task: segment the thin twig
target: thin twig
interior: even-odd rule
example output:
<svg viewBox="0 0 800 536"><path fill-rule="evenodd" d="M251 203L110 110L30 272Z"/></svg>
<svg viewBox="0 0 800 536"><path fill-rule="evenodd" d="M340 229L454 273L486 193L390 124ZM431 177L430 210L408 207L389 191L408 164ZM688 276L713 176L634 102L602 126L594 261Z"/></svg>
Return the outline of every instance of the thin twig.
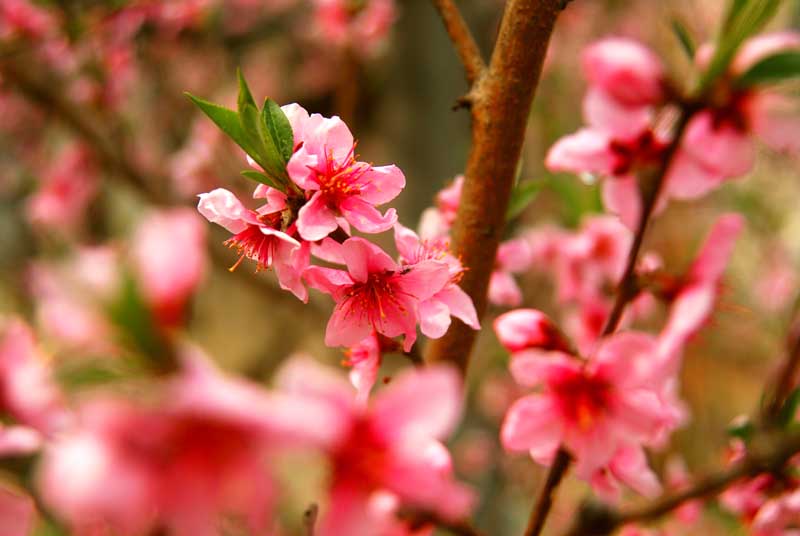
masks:
<svg viewBox="0 0 800 536"><path fill-rule="evenodd" d="M642 210L631 247L629 251L624 272L617 289L615 301L605 325L601 336L611 335L617 328L624 312L626 305L635 298L639 290L637 283L635 270L645 235L658 199L661 193L672 162L679 149L686 128L695 111L694 106L687 105L682 108L674 130L672 142L662 156L662 160L652 182L642 194L643 199Z"/></svg>
<svg viewBox="0 0 800 536"><path fill-rule="evenodd" d="M755 443L747 457L740 462L718 473L710 475L689 488L674 494L664 496L645 506L625 511L620 511L596 505L586 506L580 512L573 527L567 534L571 536L599 536L611 533L614 529L630 523L653 521L679 507L687 501L715 496L737 481L743 478L756 476L762 473L779 473L793 456L800 452L800 434L780 435L772 441L769 447L758 450Z"/></svg>
<svg viewBox="0 0 800 536"><path fill-rule="evenodd" d="M460 11L453 0L431 0L434 6L440 14L447 32L464 67L467 80L471 87L482 75L486 71L486 66L479 49Z"/></svg>
<svg viewBox="0 0 800 536"><path fill-rule="evenodd" d="M769 399L769 403L765 406L761 419L766 423L774 422L779 416L783 407L796 385L798 372L800 371L800 298L798 298L792 316L786 339L786 357L776 376L777 384L774 392Z"/></svg>
<svg viewBox="0 0 800 536"><path fill-rule="evenodd" d="M570 456L568 452L561 447L557 452L555 459L547 475L545 482L539 495L535 506L530 515L527 527L525 532L525 536L534 536L540 534L542 530L548 514L551 509L554 498L555 492L566 473L570 464Z"/></svg>

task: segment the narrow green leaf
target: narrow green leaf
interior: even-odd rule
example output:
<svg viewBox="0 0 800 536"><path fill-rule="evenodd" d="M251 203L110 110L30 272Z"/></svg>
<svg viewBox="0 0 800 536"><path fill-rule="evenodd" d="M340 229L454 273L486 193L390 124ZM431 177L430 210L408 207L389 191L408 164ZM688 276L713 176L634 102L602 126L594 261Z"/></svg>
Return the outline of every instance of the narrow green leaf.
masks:
<svg viewBox="0 0 800 536"><path fill-rule="evenodd" d="M118 328L119 334L123 341L151 359L156 360L162 359L168 352L151 312L140 292L134 279L127 275L124 279L119 295L109 308L109 315L114 325Z"/></svg>
<svg viewBox="0 0 800 536"><path fill-rule="evenodd" d="M279 190L286 193L286 185L274 180L265 174L254 170L245 170L240 172L243 176L251 180L264 184L268 186Z"/></svg>
<svg viewBox="0 0 800 536"><path fill-rule="evenodd" d="M294 146L294 140L292 127L288 119L280 107L274 100L267 98L264 103L262 111L262 118L268 128L273 141L284 161L284 164L288 162L292 155Z"/></svg>
<svg viewBox="0 0 800 536"><path fill-rule="evenodd" d="M683 50L691 61L695 58L696 46L690 33L683 23L677 19L673 19L671 24L673 32L681 45Z"/></svg>
<svg viewBox="0 0 800 536"><path fill-rule="evenodd" d="M740 87L746 87L755 85L777 83L793 78L800 77L800 52L796 51L789 51L775 54L767 57L761 60L747 70L736 82Z"/></svg>
<svg viewBox="0 0 800 536"><path fill-rule="evenodd" d="M732 0L731 4L728 10L726 15L725 20L722 26L722 31L725 32L729 31L734 22L737 18L747 3L748 0Z"/></svg>
<svg viewBox="0 0 800 536"><path fill-rule="evenodd" d="M278 177L285 175L285 166L261 118L261 115L256 107L250 104L244 104L239 116L243 130L248 141L254 149L254 153L251 153L252 158L260 165L265 172L271 176Z"/></svg>
<svg viewBox="0 0 800 536"><path fill-rule="evenodd" d="M237 101L239 113L241 112L245 104L249 104L255 107L256 103L245 79L240 69L237 69L237 75L239 90Z"/></svg>
<svg viewBox="0 0 800 536"><path fill-rule="evenodd" d="M187 97L196 105L224 132L243 149L255 159L254 153L256 149L252 144L244 128L237 112L210 102L190 94L186 93Z"/></svg>
<svg viewBox="0 0 800 536"><path fill-rule="evenodd" d="M787 398L782 408L778 419L781 425L785 427L794 422L797 414L798 408L800 405L800 388L799 388L792 391Z"/></svg>
<svg viewBox="0 0 800 536"><path fill-rule="evenodd" d="M746 441L751 437L755 429L753 423L747 419L737 419L728 426L727 431L729 436L738 438Z"/></svg>
<svg viewBox="0 0 800 536"><path fill-rule="evenodd" d="M518 217L530 204L536 197L542 188L544 181L526 181L518 184L512 192L508 207L506 214L506 221L512 220Z"/></svg>

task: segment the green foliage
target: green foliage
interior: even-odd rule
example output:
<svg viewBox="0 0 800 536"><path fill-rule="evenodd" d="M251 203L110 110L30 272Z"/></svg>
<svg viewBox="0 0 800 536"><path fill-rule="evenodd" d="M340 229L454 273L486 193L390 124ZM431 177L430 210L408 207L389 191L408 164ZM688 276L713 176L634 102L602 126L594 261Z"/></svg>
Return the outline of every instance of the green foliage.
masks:
<svg viewBox="0 0 800 536"><path fill-rule="evenodd" d="M784 427L788 427L792 425L796 425L795 419L800 403L800 388L799 388L792 391L787 398L782 407L777 421Z"/></svg>
<svg viewBox="0 0 800 536"><path fill-rule="evenodd" d="M753 423L748 419L741 420L738 420L734 422L728 427L727 432L729 436L738 438L746 441L751 438L755 430Z"/></svg>
<svg viewBox="0 0 800 536"><path fill-rule="evenodd" d="M109 315L113 323L118 330L120 337L124 343L152 360L160 360L166 358L169 354L168 348L160 334L151 312L140 292L133 277L127 276L122 283L120 292L116 298L109 306Z"/></svg>
<svg viewBox="0 0 800 536"><path fill-rule="evenodd" d="M736 81L737 85L744 87L756 85L778 83L794 78L800 77L800 52L796 51L789 51L779 53L766 57L755 64Z"/></svg>
<svg viewBox="0 0 800 536"><path fill-rule="evenodd" d="M681 21L674 19L671 23L672 30L681 45L682 49L690 60L693 60L696 50L696 45L689 31Z"/></svg>
<svg viewBox="0 0 800 536"><path fill-rule="evenodd" d="M520 216L523 212L537 196L544 185L544 181L527 181L516 184L512 191L506 215L506 221L510 221Z"/></svg>
<svg viewBox="0 0 800 536"><path fill-rule="evenodd" d="M742 43L748 38L761 30L774 15L780 5L781 0L732 0L731 4L716 43L715 51L708 68L701 78L700 87L701 93L707 90L717 78L724 74Z"/></svg>
<svg viewBox="0 0 800 536"><path fill-rule="evenodd" d="M236 111L215 104L190 94L186 94L212 121L238 145L263 169L264 173L242 173L245 177L286 192L291 183L286 170L286 166L292 154L294 141L292 129L288 119L276 102L268 98L260 110L242 74L239 70L237 74L239 89Z"/></svg>

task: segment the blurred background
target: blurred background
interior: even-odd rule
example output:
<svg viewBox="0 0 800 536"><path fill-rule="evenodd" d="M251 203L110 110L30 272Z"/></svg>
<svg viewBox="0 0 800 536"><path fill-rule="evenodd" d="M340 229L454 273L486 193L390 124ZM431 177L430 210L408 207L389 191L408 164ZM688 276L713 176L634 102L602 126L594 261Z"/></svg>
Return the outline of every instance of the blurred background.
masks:
<svg viewBox="0 0 800 536"><path fill-rule="evenodd" d="M0 312L24 316L34 325L63 382L80 391L127 373L100 343L99 324L83 317L76 303L93 302L108 264L97 258L77 270L86 248L114 248L113 270L135 270L131 239L155 207L195 206L197 194L222 186L248 197L253 185L238 174L246 165L243 155L184 96L183 91L231 106L236 104L236 69L241 67L257 100L268 95L281 104L298 102L311 112L343 116L354 134L363 160L380 164L396 163L406 174L407 187L395 203L402 223L413 228L438 191L463 170L470 139L468 112L451 109L466 88L463 72L434 8L425 0L401 1L360 34L335 35L309 0L210 0L186 1L0 0ZM688 265L715 217L726 210L743 212L749 227L737 246L714 321L690 346L683 372L682 392L693 418L653 460L660 471L669 457L681 456L691 471L721 467L728 438L725 431L732 418L757 408L763 385L781 357L788 313L797 294L800 259L799 163L764 152L751 176L730 182L700 202L671 204L650 231L646 249L660 253L668 270L678 274ZM637 39L657 50L679 82L692 71L671 28L672 21L681 20L698 42L712 39L725 4L722 0L574 0L559 20L529 122L520 177L541 183L537 197L508 228L509 237L547 223L575 229L585 215L602 210L596 185L569 175L552 175L543 169L543 156L555 140L581 126L581 100L585 85L580 73L580 51L600 36L621 35ZM305 352L337 364L343 353L324 347L322 335L332 304L314 290L307 307L276 286L273 273L253 273L252 263L229 272L237 256L222 245L228 234L206 223L209 261L184 323L187 338L204 348L223 368L268 383L273 370L291 353ZM482 501L475 523L497 535L520 534L544 471L526 457L504 455L498 441L498 427L507 406L518 394L507 371L507 358L490 329L483 329L469 372L469 412L452 444L457 473L478 487ZM502 0L464 0L459 3L483 51L488 54L503 10ZM527 305L558 316L551 279L538 273L518 275ZM571 478L556 505L551 530L562 529L589 488ZM315 475L293 474L285 517L298 519ZM692 534L735 534L741 531L723 511L711 511ZM800 2L787 2L773 26L800 28ZM391 251L391 232L375 240ZM387 362L381 377L406 363ZM484 326L502 309L491 309ZM650 321L660 326L663 310Z"/></svg>

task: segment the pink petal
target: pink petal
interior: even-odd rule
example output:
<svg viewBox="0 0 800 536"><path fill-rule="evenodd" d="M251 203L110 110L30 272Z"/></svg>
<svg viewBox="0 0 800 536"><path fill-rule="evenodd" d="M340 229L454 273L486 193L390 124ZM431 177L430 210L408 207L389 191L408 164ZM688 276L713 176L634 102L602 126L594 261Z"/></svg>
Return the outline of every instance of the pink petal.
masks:
<svg viewBox="0 0 800 536"><path fill-rule="evenodd" d="M36 518L36 509L32 499L17 492L0 486L0 524L3 536L29 536L33 534Z"/></svg>
<svg viewBox="0 0 800 536"><path fill-rule="evenodd" d="M611 174L615 162L615 158L609 147L612 138L599 130L586 128L580 130L574 134L563 137L556 142L548 152L545 163L547 168L552 171L564 171L576 173L590 172L606 175Z"/></svg>
<svg viewBox="0 0 800 536"><path fill-rule="evenodd" d="M321 536L352 536L358 534L370 535L379 526L379 520L375 518L369 506L369 497L366 490L347 485L337 485L330 491L330 503L327 512L319 523Z"/></svg>
<svg viewBox="0 0 800 536"><path fill-rule="evenodd" d="M384 436L393 442L398 441L408 445L416 445L427 439L443 439L454 429L459 420L462 408L462 385L459 375L451 366L433 365L422 369L411 369L400 374L381 392L377 394L374 400L372 414L376 426Z"/></svg>
<svg viewBox="0 0 800 536"><path fill-rule="evenodd" d="M352 196L344 200L338 207L345 219L360 231L366 233L381 233L391 228L397 221L397 214L395 209L391 208L386 211L383 215L371 204L359 197Z"/></svg>
<svg viewBox="0 0 800 536"><path fill-rule="evenodd" d="M437 295L424 301L419 304L420 328L423 334L432 339L436 339L442 337L447 331L451 323L450 316L450 311L447 305L438 299Z"/></svg>
<svg viewBox="0 0 800 536"><path fill-rule="evenodd" d="M651 126L653 119L653 113L651 107L625 105L605 92L594 88L589 88L582 102L583 115L588 125L593 129L603 133L610 138L625 141L634 139Z"/></svg>
<svg viewBox="0 0 800 536"><path fill-rule="evenodd" d="M681 146L682 150L696 160L711 173L717 173L726 177L734 177L746 174L752 169L755 159L755 147L747 134L735 128L727 122L716 124L710 111L703 111L694 117L687 127Z"/></svg>
<svg viewBox="0 0 800 536"><path fill-rule="evenodd" d="M400 169L394 165L389 165L385 166L373 167L362 176L360 181L364 182L360 193L360 197L371 204L378 205L388 202L395 198L403 189L406 183L404 175Z"/></svg>
<svg viewBox="0 0 800 536"><path fill-rule="evenodd" d="M800 33L793 31L782 31L770 33L762 34L747 40L741 47L737 53L731 65L731 71L736 74L742 74L761 60L776 53L788 51L794 49L800 49Z"/></svg>
<svg viewBox="0 0 800 536"><path fill-rule="evenodd" d="M730 259L736 240L740 234L744 225L744 220L739 214L731 213L722 216L718 219L708 236L699 254L690 269L690 277L695 281L715 284L722 275Z"/></svg>
<svg viewBox="0 0 800 536"><path fill-rule="evenodd" d="M562 352L535 350L524 350L514 354L509 365L511 373L517 383L523 386L534 387L547 383L559 378L565 374L573 373L581 368L580 362L573 357Z"/></svg>
<svg viewBox="0 0 800 536"><path fill-rule="evenodd" d="M245 219L250 212L238 199L234 194L224 188L219 188L207 193L199 194L198 210L206 219L223 227L232 233L236 234L244 230L247 225Z"/></svg>
<svg viewBox="0 0 800 536"><path fill-rule="evenodd" d="M417 259L421 246L421 242L419 237L415 232L410 229L405 227L399 223L394 224L394 237L399 256L406 261L412 261Z"/></svg>
<svg viewBox="0 0 800 536"><path fill-rule="evenodd" d="M370 274L374 273L393 272L398 269L397 265L384 251L374 244L365 239L359 237L355 237L346 240L343 244L341 252L344 261L353 280L359 282L366 282Z"/></svg>
<svg viewBox="0 0 800 536"><path fill-rule="evenodd" d="M659 58L649 49L634 40L620 37L610 37L595 42L585 49L582 55L582 64L585 75L591 85L598 87L623 103L630 105L640 105L654 104L662 98L663 65Z"/></svg>
<svg viewBox="0 0 800 536"><path fill-rule="evenodd" d="M293 131L294 145L296 146L303 141L305 132L305 125L309 118L309 114L303 107L296 103L291 103L280 107L281 109L288 119Z"/></svg>
<svg viewBox="0 0 800 536"><path fill-rule="evenodd" d="M335 213L329 208L325 202L321 192L316 192L299 210L296 224L298 232L303 239L311 241L320 240L338 228L338 224L335 218Z"/></svg>
<svg viewBox="0 0 800 536"><path fill-rule="evenodd" d="M489 301L495 305L513 307L519 306L522 302L522 293L513 277L510 273L498 270L494 270L491 275L489 283L488 296Z"/></svg>
<svg viewBox="0 0 800 536"><path fill-rule="evenodd" d="M346 271L316 266L309 266L303 273L303 277L310 286L325 293L335 296L341 291L342 287L348 287L354 284L353 280Z"/></svg>
<svg viewBox="0 0 800 536"><path fill-rule="evenodd" d="M496 318L493 325L496 334L502 345L509 351L513 353L527 348L556 349L567 350L567 343L562 340L557 328L549 318L540 311L532 309L516 309L503 314Z"/></svg>
<svg viewBox="0 0 800 536"><path fill-rule="evenodd" d="M658 478L650 468L643 449L637 446L626 446L619 449L609 464L610 471L620 480L642 495L651 498L658 496L662 489Z"/></svg>
<svg viewBox="0 0 800 536"><path fill-rule="evenodd" d="M708 169L699 161L682 150L679 150L670 166L668 174L665 180L664 190L668 197L680 200L690 200L697 199L706 195L721 185L726 176L718 172Z"/></svg>
<svg viewBox="0 0 800 536"><path fill-rule="evenodd" d="M444 303L449 309L450 315L455 317L474 329L480 329L480 325L475 307L469 295L465 292L456 284L450 284L445 286L442 290L435 295L435 299Z"/></svg>
<svg viewBox="0 0 800 536"><path fill-rule="evenodd" d="M304 145L294 153L287 164L286 169L290 179L302 189L308 191L319 190L320 186L317 180L315 168L321 163L325 163L324 157L309 152L307 145Z"/></svg>
<svg viewBox="0 0 800 536"><path fill-rule="evenodd" d="M628 175L623 177L612 177L604 180L602 186L602 197L604 206L608 211L618 215L623 223L630 229L634 229L637 227L642 208L641 197L636 179L632 176Z"/></svg>
<svg viewBox="0 0 800 536"><path fill-rule="evenodd" d="M35 429L24 426L7 426L5 427L0 427L0 456L14 456L30 454L40 449L43 444L43 435Z"/></svg>
<svg viewBox="0 0 800 536"><path fill-rule="evenodd" d="M273 264L280 287L291 292L305 304L308 300L308 292L303 282L303 276L310 263L310 247L309 242L304 241L299 248L288 244L284 244L280 245Z"/></svg>
<svg viewBox="0 0 800 536"><path fill-rule="evenodd" d="M368 316L358 311L354 311L340 302L335 308L326 326L325 339L325 345L332 347L342 346L346 347L353 346L376 330L388 336L395 336L403 333L404 326L392 334L386 333L382 326L373 326ZM416 322L412 319L415 327ZM396 327L395 323L390 326Z"/></svg>
<svg viewBox="0 0 800 536"><path fill-rule="evenodd" d="M282 393L299 396L304 398L322 400L331 404L346 413L355 410L353 390L337 369L323 365L307 355L298 354L289 358L275 374L275 383Z"/></svg>
<svg viewBox="0 0 800 536"><path fill-rule="evenodd" d="M537 458L545 458L551 456L557 450L562 439L562 423L557 417L557 411L550 398L540 395L530 395L517 400L509 409L505 417L501 431L501 438L504 448L513 451L528 451L535 450Z"/></svg>
<svg viewBox="0 0 800 536"><path fill-rule="evenodd" d="M522 238L518 238L505 241L499 245L497 253L497 263L501 270L514 273L518 273L530 269L533 259L531 248L527 240Z"/></svg>
<svg viewBox="0 0 800 536"><path fill-rule="evenodd" d="M774 150L779 152L800 153L800 108L797 104L797 100L776 93L764 92L753 96L749 105L749 114L752 130L761 138L764 143Z"/></svg>
<svg viewBox="0 0 800 536"><path fill-rule="evenodd" d="M399 281L399 285L402 291L420 301L426 300L439 292L450 280L449 266L445 263L431 260L422 261L412 266L407 268L408 271L401 275Z"/></svg>

